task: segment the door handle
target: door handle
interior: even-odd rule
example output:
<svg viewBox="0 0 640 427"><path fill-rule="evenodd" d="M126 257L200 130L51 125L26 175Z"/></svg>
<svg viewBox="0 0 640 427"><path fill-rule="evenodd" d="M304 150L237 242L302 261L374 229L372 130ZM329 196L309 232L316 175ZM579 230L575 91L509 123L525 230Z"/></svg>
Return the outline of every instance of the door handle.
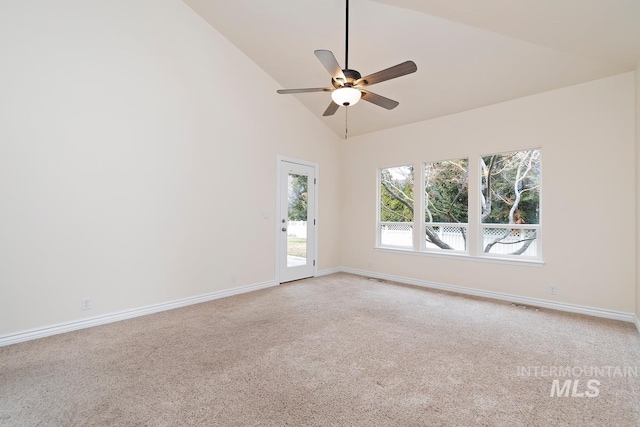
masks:
<svg viewBox="0 0 640 427"><path fill-rule="evenodd" d="M282 231L285 232L287 231L287 228L286 227L282 227Z"/></svg>

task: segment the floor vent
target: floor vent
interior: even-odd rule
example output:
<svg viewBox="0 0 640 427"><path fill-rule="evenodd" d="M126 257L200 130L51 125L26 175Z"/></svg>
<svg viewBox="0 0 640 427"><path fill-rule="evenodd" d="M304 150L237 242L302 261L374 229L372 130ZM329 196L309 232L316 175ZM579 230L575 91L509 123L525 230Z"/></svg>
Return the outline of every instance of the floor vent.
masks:
<svg viewBox="0 0 640 427"><path fill-rule="evenodd" d="M520 304L512 303L511 306L528 310L530 310L538 312L539 310L539 308L537 307L524 305Z"/></svg>

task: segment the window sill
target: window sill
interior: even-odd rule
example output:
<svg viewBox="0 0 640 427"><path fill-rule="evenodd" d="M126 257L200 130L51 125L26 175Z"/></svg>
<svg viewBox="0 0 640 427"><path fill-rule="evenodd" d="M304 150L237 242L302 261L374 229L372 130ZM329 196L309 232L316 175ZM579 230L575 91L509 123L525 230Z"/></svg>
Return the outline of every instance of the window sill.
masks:
<svg viewBox="0 0 640 427"><path fill-rule="evenodd" d="M545 264L543 260L533 259L521 259L507 258L496 256L473 256L466 253L459 252L445 253L433 251L416 251L411 248L396 247L388 246L375 246L374 248L376 251L392 253L399 253L411 255L460 260L465 260L475 262L492 263L496 264L511 265L534 267L543 267Z"/></svg>

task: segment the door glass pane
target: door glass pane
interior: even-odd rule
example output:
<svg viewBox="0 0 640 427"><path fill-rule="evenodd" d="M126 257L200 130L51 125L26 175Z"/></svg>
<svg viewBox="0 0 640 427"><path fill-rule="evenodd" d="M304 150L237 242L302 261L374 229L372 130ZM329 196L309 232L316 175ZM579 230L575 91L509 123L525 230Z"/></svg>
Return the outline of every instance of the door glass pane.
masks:
<svg viewBox="0 0 640 427"><path fill-rule="evenodd" d="M307 213L308 207L307 203L308 179L307 175L301 175L289 173L288 178L288 216L287 239L287 267L293 267L307 264Z"/></svg>

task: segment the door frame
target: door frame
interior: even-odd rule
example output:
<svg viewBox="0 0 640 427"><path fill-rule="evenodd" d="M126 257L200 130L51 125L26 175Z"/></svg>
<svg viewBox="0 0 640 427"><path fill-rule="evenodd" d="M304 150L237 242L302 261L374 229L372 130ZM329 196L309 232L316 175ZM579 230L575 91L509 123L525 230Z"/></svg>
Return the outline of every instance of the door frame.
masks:
<svg viewBox="0 0 640 427"><path fill-rule="evenodd" d="M282 217L281 206L281 175L283 162L293 163L313 168L315 181L314 202L314 207L313 212L316 223L314 227L308 227L307 234L311 229L314 236L313 250L315 262L313 266L313 277L317 276L318 260L318 235L317 231L318 221L318 199L319 177L319 167L318 163L308 161L294 158L282 155L277 155L276 202L275 229L276 244L275 269L276 283L281 284L280 264L281 258L281 227L282 225L280 221Z"/></svg>

